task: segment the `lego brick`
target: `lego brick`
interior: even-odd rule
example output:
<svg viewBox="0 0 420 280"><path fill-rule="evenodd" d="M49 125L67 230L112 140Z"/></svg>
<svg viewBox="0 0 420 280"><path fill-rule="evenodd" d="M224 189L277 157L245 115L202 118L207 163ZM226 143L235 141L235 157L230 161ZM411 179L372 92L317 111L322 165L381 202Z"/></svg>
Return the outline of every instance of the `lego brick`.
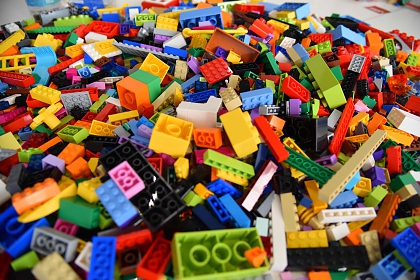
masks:
<svg viewBox="0 0 420 280"><path fill-rule="evenodd" d="M270 261L272 271L281 272L285 270L288 264L287 253L286 236L285 232L284 221L281 206L280 197L274 195L271 207L270 218L270 235L272 252L272 257Z"/></svg>
<svg viewBox="0 0 420 280"><path fill-rule="evenodd" d="M28 269L32 269L39 261L39 259L35 251L29 251L29 252L22 256L16 259L10 263L10 265L13 269L15 271L19 271Z"/></svg>
<svg viewBox="0 0 420 280"><path fill-rule="evenodd" d="M208 81L209 85L213 85L213 84L222 80L223 80L231 75L231 72L228 65L223 59L224 58L218 58L214 60L204 64L199 67L203 75L206 79Z"/></svg>
<svg viewBox="0 0 420 280"><path fill-rule="evenodd" d="M91 243L90 241L86 243L82 250L79 254L75 260L75 264L84 270L84 271L89 272L90 263L90 259L92 252L92 241Z"/></svg>
<svg viewBox="0 0 420 280"><path fill-rule="evenodd" d="M54 276L57 272L61 275L66 275L66 278L71 279L78 280L82 280L77 274L65 260L57 252L53 252L55 253L50 254L45 258L36 264L32 270L32 274L39 280L51 280L55 278Z"/></svg>
<svg viewBox="0 0 420 280"><path fill-rule="evenodd" d="M205 225L209 230L218 230L223 229L225 228L222 223L207 210L203 205L199 204L192 208L192 213L200 219Z"/></svg>
<svg viewBox="0 0 420 280"><path fill-rule="evenodd" d="M34 84L35 83L35 79L33 76L24 74L12 73L4 71L0 71L0 77L3 82L6 83L11 86L17 86L25 88L30 86Z"/></svg>
<svg viewBox="0 0 420 280"><path fill-rule="evenodd" d="M359 221L370 220L376 217L376 213L373 207L364 207L362 208L355 208L333 209L325 209L318 213L317 217L321 223L333 223Z"/></svg>
<svg viewBox="0 0 420 280"><path fill-rule="evenodd" d="M110 280L114 279L114 266L116 254L115 250L116 246L117 238L115 237L96 237L96 236L92 238L92 250L88 276L87 279L90 280L100 280L98 279L106 280Z"/></svg>
<svg viewBox="0 0 420 280"><path fill-rule="evenodd" d="M391 240L391 244L396 248L401 255L416 272L419 273L419 266L417 265L418 253L415 249L419 242L419 238L411 228L407 228Z"/></svg>
<svg viewBox="0 0 420 280"><path fill-rule="evenodd" d="M393 279L401 279L401 275L402 277L407 271L407 270L401 263L398 259L393 252L392 252L370 268L371 273L377 278L380 279L392 280Z"/></svg>
<svg viewBox="0 0 420 280"><path fill-rule="evenodd" d="M340 118L336 128L334 132L334 136L328 148L331 153L338 155L341 151L341 147L344 141L344 137L346 136L347 130L351 121L351 118L354 111L354 106L353 99L349 98L342 114Z"/></svg>
<svg viewBox="0 0 420 280"><path fill-rule="evenodd" d="M61 219L77 225L84 228L89 229L96 228L99 223L99 208L96 206L86 202L86 201L76 196L74 197L64 198L60 199L60 206L58 216ZM79 213L79 215L75 216L74 213Z"/></svg>
<svg viewBox="0 0 420 280"><path fill-rule="evenodd" d="M204 163L211 166L225 170L246 178L252 178L255 174L253 167L250 165L239 161L212 150L208 149L204 154ZM236 168L232 169L233 165Z"/></svg>
<svg viewBox="0 0 420 280"><path fill-rule="evenodd" d="M215 195L219 196L223 196L224 194L228 194L232 196L232 198L237 199L241 196L242 196L242 192L241 192L234 187L229 184L221 179L216 179L206 185L207 189L214 193Z"/></svg>
<svg viewBox="0 0 420 280"><path fill-rule="evenodd" d="M155 56L160 59L165 60L175 61L179 59L179 56L175 56L171 54L168 54L161 52L149 49L139 46L135 46L127 44L121 43L113 42L111 43L125 53L143 57L148 56L146 55L151 54Z"/></svg>
<svg viewBox="0 0 420 280"><path fill-rule="evenodd" d="M231 216L232 218L231 222L233 226L238 227L245 228L249 228L250 226L250 220L243 211L240 207L233 199L229 194L226 194L219 198L221 202L227 210Z"/></svg>
<svg viewBox="0 0 420 280"><path fill-rule="evenodd" d="M171 252L170 241L167 240L161 237L157 237L148 250L137 267L136 271L136 275L142 277L151 279L155 279L159 277L159 276L163 274L170 261L171 257Z"/></svg>
<svg viewBox="0 0 420 280"><path fill-rule="evenodd" d="M287 247L290 248L305 248L324 247L328 247L328 243L327 236L325 230L311 230L313 231L301 232L288 232L286 233L287 239Z"/></svg>

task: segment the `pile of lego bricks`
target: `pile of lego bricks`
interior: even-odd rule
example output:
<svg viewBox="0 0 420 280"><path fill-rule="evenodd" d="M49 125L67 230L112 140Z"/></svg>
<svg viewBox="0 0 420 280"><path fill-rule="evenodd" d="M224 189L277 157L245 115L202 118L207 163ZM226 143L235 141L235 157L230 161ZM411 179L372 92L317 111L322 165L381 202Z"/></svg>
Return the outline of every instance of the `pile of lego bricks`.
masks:
<svg viewBox="0 0 420 280"><path fill-rule="evenodd" d="M397 30L387 33L349 16L322 17L312 14L307 3L259 3L206 1L194 4L174 1L145 0L142 5L100 9L74 6L41 16L42 24L30 19L1 26L0 65L0 279L86 279L90 280L133 279L297 279L293 271L299 271L310 280L347 279L414 279L420 271L420 141L420 41Z"/></svg>

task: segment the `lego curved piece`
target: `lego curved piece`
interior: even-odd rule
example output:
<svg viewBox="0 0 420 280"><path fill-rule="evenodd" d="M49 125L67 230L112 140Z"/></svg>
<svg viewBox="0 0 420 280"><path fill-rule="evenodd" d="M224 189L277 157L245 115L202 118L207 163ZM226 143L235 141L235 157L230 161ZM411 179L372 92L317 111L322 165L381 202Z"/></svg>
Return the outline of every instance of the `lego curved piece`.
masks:
<svg viewBox="0 0 420 280"><path fill-rule="evenodd" d="M56 53L54 51L50 46L45 46L41 47L27 47L21 49L22 54L34 53L36 57L37 61L36 67L32 72L39 75L40 79L38 84L45 85L48 83L50 76L48 72L48 68L56 65L57 59Z"/></svg>

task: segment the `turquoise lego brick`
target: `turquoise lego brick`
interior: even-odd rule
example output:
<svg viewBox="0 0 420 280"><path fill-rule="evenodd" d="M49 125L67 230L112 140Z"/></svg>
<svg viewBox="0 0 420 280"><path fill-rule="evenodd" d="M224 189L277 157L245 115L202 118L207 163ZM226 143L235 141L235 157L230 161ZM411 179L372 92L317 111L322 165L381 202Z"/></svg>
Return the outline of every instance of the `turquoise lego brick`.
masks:
<svg viewBox="0 0 420 280"><path fill-rule="evenodd" d="M352 190L357 183L361 180L360 172L356 172L356 173L353 177L346 185L344 188L346 190Z"/></svg>

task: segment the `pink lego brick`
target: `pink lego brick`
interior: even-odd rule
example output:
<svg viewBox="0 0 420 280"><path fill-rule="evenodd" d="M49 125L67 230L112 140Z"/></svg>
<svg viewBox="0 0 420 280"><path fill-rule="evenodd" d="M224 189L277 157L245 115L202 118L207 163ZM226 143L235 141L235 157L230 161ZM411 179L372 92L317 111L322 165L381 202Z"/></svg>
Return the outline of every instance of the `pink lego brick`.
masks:
<svg viewBox="0 0 420 280"><path fill-rule="evenodd" d="M79 228L80 227L76 225L66 221L59 219L58 218L53 228L64 233L74 236L76 236L76 234Z"/></svg>
<svg viewBox="0 0 420 280"><path fill-rule="evenodd" d="M145 188L144 182L136 173L133 169L128 163L127 161L124 161L108 172L108 173L113 180L126 197L128 200L134 196Z"/></svg>

